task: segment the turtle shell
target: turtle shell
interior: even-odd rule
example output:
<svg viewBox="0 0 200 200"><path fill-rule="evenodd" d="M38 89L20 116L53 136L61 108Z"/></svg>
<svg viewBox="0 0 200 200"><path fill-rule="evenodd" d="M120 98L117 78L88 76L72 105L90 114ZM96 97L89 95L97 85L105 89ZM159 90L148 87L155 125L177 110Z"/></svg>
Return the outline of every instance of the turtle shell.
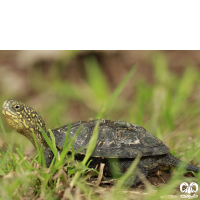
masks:
<svg viewBox="0 0 200 200"><path fill-rule="evenodd" d="M75 140L73 144L74 149L77 150L88 144L96 124L99 121L99 131L97 143L92 155L93 157L116 158L134 158L138 156L153 156L165 154L169 153L168 147L164 145L162 141L148 133L143 127L125 122L121 121L114 121L101 119L101 120L81 121L72 123L70 130L70 138L73 138L78 130L78 135ZM52 130L53 133L56 139L56 143L57 147L61 150L64 144L65 139L66 135L69 125L66 125L60 128ZM79 153L85 154L86 148Z"/></svg>

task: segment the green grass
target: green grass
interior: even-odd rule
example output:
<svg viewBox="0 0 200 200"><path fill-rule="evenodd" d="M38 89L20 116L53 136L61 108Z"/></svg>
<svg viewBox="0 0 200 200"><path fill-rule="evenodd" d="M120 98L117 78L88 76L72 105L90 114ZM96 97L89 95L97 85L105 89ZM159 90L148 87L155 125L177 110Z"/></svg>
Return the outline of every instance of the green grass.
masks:
<svg viewBox="0 0 200 200"><path fill-rule="evenodd" d="M170 149L172 154L186 162L200 163L200 152L199 148L200 130L200 114L199 110L200 106L200 72L193 66L187 66L180 76L168 68L168 62L164 55L155 53L150 62L153 66L153 81L150 85L145 76L137 73L137 69L133 68L124 78L115 90L111 91L109 83L98 62L94 57L89 58L85 60L84 64L86 68L86 77L87 81L81 84L72 83L59 78L59 69L54 69L51 73L51 85L48 80L44 80L40 72L35 71L31 75L30 79L34 89L38 94L45 92L56 97L51 99L49 104L45 105L38 110L45 119L47 125L50 129L56 127L78 120L66 114L75 103L81 105L81 109L80 118L84 116L86 121L89 118L104 118L118 120L123 120L132 123L136 123L143 126L151 133L161 139ZM2 139L2 144L0 150L0 199L38 199L36 198L47 199L80 199L84 196L87 199L144 199L148 200L159 199L169 199L174 197L168 195L177 195L173 199L179 199L180 195L177 188L184 181L189 182L194 181L200 184L200 174L196 175L196 178L186 177L183 176L184 171L182 167L173 170L172 177L167 183L157 187L145 182L147 188L138 192L137 188L127 189L123 187L124 181L128 178L131 173L135 173L135 166L138 160L136 159L130 169L113 187L106 189L101 186L96 186L95 182L91 182L91 178L94 173L99 174L95 170L89 169L87 163L92 152L98 135L97 126L88 147L85 159L81 162L74 161L74 152L68 158L64 157L71 147L73 152L73 142L75 138L69 138L69 131L67 134L64 151L59 155L56 148L53 135L51 135L51 140L46 139L55 156L54 162L49 169L45 168L44 161L44 156L41 148L37 147L37 152L33 155L24 156L31 145L27 145L27 139L10 130L4 121L0 119L0 136ZM123 96L127 85L132 88L131 94L128 100ZM38 81L35 84L36 77ZM64 169L69 172L65 173Z"/></svg>

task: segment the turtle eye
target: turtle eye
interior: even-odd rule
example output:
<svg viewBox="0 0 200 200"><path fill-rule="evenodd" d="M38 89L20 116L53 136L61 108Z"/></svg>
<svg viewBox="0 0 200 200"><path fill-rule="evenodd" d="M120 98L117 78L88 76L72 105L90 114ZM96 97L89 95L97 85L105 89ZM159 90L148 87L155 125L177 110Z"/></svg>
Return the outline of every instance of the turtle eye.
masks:
<svg viewBox="0 0 200 200"><path fill-rule="evenodd" d="M14 104L13 107L14 110L17 111L21 111L23 108L23 106L18 104Z"/></svg>

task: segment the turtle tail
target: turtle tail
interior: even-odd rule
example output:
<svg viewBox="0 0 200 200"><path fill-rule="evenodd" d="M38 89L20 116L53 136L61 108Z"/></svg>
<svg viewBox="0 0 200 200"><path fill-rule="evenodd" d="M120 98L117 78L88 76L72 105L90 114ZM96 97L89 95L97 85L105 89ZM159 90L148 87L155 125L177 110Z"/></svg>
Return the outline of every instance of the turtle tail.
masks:
<svg viewBox="0 0 200 200"><path fill-rule="evenodd" d="M161 161L161 165L172 167L178 167L181 163L185 163L184 162L175 157L169 153L170 154L168 154L164 157L163 157ZM191 171L197 173L199 172L199 168L191 164L186 164L186 168L184 168L188 171Z"/></svg>

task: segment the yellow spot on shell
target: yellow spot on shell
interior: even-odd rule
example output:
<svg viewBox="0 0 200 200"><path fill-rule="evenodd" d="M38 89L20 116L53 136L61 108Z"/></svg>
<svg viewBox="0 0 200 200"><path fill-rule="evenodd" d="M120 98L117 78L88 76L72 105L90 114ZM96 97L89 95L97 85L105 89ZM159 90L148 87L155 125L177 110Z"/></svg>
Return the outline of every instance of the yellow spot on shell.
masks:
<svg viewBox="0 0 200 200"><path fill-rule="evenodd" d="M111 141L110 143L109 141L109 145L115 145L115 141Z"/></svg>
<svg viewBox="0 0 200 200"><path fill-rule="evenodd" d="M62 151L62 147L58 146L56 146L58 150Z"/></svg>
<svg viewBox="0 0 200 200"><path fill-rule="evenodd" d="M102 142L101 140L98 144L99 147L102 143Z"/></svg>

